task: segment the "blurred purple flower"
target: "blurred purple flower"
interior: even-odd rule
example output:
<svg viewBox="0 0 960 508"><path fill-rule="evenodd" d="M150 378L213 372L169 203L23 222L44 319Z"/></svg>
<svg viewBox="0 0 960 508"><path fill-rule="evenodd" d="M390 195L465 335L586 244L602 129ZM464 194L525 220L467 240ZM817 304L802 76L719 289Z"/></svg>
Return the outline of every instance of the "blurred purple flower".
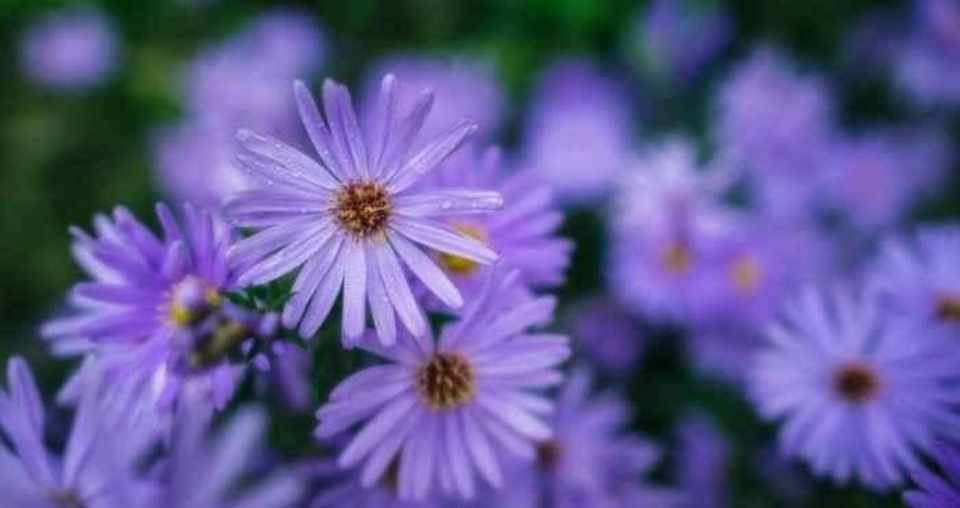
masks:
<svg viewBox="0 0 960 508"><path fill-rule="evenodd" d="M823 159L829 150L833 126L833 103L829 90L819 76L799 73L783 55L769 48L756 49L749 59L736 67L717 93L713 136L722 153L720 158L748 172L757 203L770 213L791 217L805 214L821 186Z"/></svg>
<svg viewBox="0 0 960 508"><path fill-rule="evenodd" d="M825 177L825 193L834 206L843 210L853 223L861 228L874 229L894 225L904 218L917 198L926 193L931 193L942 180L945 173L947 161L947 142L943 133L932 130L902 131L892 130L879 130L837 142L831 150L827 163L829 169Z"/></svg>
<svg viewBox="0 0 960 508"><path fill-rule="evenodd" d="M619 306L603 297L595 297L576 307L569 327L572 337L591 359L606 371L623 374L636 365L645 348L646 339L633 320Z"/></svg>
<svg viewBox="0 0 960 508"><path fill-rule="evenodd" d="M224 211L236 225L261 230L231 247L229 255L234 266L240 267L240 285L264 284L302 267L283 313L283 324L292 328L298 324L301 336L312 337L324 321L343 287L343 338L348 345L365 331L367 299L380 340L387 346L396 340L396 317L414 336L426 333L427 323L406 279L400 260L446 305L455 309L464 303L458 289L417 244L484 265L493 262L498 256L480 241L462 234L440 221L448 217L487 213L503 206L502 196L492 191L467 189L415 189L414 185L443 162L477 128L472 122L462 121L415 152L410 145L431 108L432 94L424 92L408 116L397 117L397 82L390 74L383 79L375 133L364 139L346 87L329 80L323 86L324 119L305 84L297 82L294 90L303 121L321 162L275 139L243 129L236 135L247 151L237 156L242 165L262 180L260 188L237 195L226 204Z"/></svg>
<svg viewBox="0 0 960 508"><path fill-rule="evenodd" d="M554 207L552 190L538 182L534 174L527 170L511 172L504 167L499 150L491 148L479 156L472 152L450 161L423 180L423 188L459 188L492 189L502 194L505 204L503 209L492 215L466 215L447 219L446 223L456 231L481 241L498 254L502 265L519 270L522 284L531 290L555 287L563 283L573 246L571 241L556 236L564 218L563 212ZM470 260L447 254L440 254L437 258L440 266L454 283L468 302L483 286L485 268Z"/></svg>
<svg viewBox="0 0 960 508"><path fill-rule="evenodd" d="M816 473L844 484L854 478L870 489L885 490L902 484L906 471L921 466L920 455L932 452L938 439L958 436L960 417L955 411L960 399L954 387L960 379L957 367L959 358L952 337L916 320L890 318L868 291L856 295L842 288L828 295L809 288L785 309L784 320L769 330L769 345L757 354L750 385L752 398L763 418L785 420L778 439L783 455L804 459Z"/></svg>
<svg viewBox="0 0 960 508"><path fill-rule="evenodd" d="M110 20L101 13L95 10L81 8L56 12L48 15L29 28L21 40L21 64L26 75L38 85L63 90L77 90L90 88L104 81L117 66L120 55L119 42Z"/></svg>
<svg viewBox="0 0 960 508"><path fill-rule="evenodd" d="M633 133L629 103L619 84L612 79L603 75L587 61L567 60L555 64L544 73L535 92L535 99L526 121L523 152L524 166L529 167L547 184L553 187L562 203L579 204L596 201L606 194L629 159Z"/></svg>
<svg viewBox="0 0 960 508"><path fill-rule="evenodd" d="M249 345L252 337L272 335L276 320L237 307L225 300L224 293L236 288L234 276L226 264L226 252L234 236L229 228L206 211L184 205L182 226L166 206L159 204L156 211L163 229L163 237L157 237L124 208L118 207L111 218L100 214L94 220L97 237L93 237L78 228L72 229L74 258L92 280L75 286L69 299L75 310L71 316L54 320L43 327L43 335L53 340L55 350L62 354L90 353L98 357L104 376L127 383L148 382L153 387L156 400L162 407L171 404L184 392L196 393L222 408L231 397L242 367L225 360L237 350Z"/></svg>
<svg viewBox="0 0 960 508"><path fill-rule="evenodd" d="M397 109L399 113L406 114L415 106L421 92L428 89L433 90L435 98L430 116L425 120L422 129L422 137L428 138L440 135L452 125L468 118L478 124L478 138L485 143L500 129L504 112L505 98L493 67L482 60L467 58L443 58L412 55L393 55L373 64L367 75L364 97L365 112L367 117L376 106L379 95L382 76L391 74L404 84L403 89L398 90Z"/></svg>
<svg viewBox="0 0 960 508"><path fill-rule="evenodd" d="M158 436L140 415L129 411L130 400L107 400L98 396L97 379L85 378L82 399L74 415L73 425L65 444L62 458L53 454L45 446L45 409L33 376L27 364L20 357L12 357L7 364L7 391L0 391L0 423L5 439L0 442L0 474L4 487L0 491L0 501L4 506L67 508L86 506L102 508L123 508L131 506L143 506L149 491L147 484L136 476L136 463Z"/></svg>
<svg viewBox="0 0 960 508"><path fill-rule="evenodd" d="M960 324L960 265L956 262L960 254L960 227L952 224L941 226L929 226L919 229L911 235L905 235L888 238L882 245L877 259L871 268L872 280L883 301L891 306L893 311L933 323L941 323L955 327Z"/></svg>
<svg viewBox="0 0 960 508"><path fill-rule="evenodd" d="M900 85L922 106L948 105L953 106L960 104L960 5L954 0L913 0L915 22L912 33L908 34L907 39L901 46L895 58L895 76Z"/></svg>
<svg viewBox="0 0 960 508"><path fill-rule="evenodd" d="M396 491L396 467L392 466L376 485L367 488L363 485L359 471L346 471L340 468L334 459L311 460L301 466L301 473L318 485L316 494L311 497L309 508L437 508L450 505L429 500L423 501L404 501L397 498Z"/></svg>
<svg viewBox="0 0 960 508"><path fill-rule="evenodd" d="M208 437L211 413L201 405L191 404L182 406L175 421L168 458L157 466L159 485L150 503L136 506L162 508L166 507L189 508L233 508L290 507L295 506L303 490L300 481L291 471L275 470L266 474L252 475L267 421L265 414L257 408L245 407L236 412L217 435Z"/></svg>
<svg viewBox="0 0 960 508"><path fill-rule="evenodd" d="M905 492L904 499L912 508L949 508L960 506L960 449L953 445L941 444L934 453L935 458L945 474L942 479L926 468L919 468L911 474L919 489Z"/></svg>
<svg viewBox="0 0 960 508"><path fill-rule="evenodd" d="M654 0L647 8L642 17L638 18L634 31L635 42L642 47L645 60L655 75L673 82L686 82L692 78L711 60L715 57L731 42L733 33L732 19L722 6L686 0Z"/></svg>
<svg viewBox="0 0 960 508"><path fill-rule="evenodd" d="M693 412L684 417L678 428L680 452L676 470L676 474L680 486L688 499L696 500L696 508L721 508L729 506L730 496L728 485L728 470L730 463L732 449L726 436L716 426L707 414L700 412Z"/></svg>
<svg viewBox="0 0 960 508"><path fill-rule="evenodd" d="M501 298L516 282L517 274L490 273L484 289L455 322L445 327L437 344L428 336L417 338L402 333L396 346L386 348L368 336L359 346L393 363L369 368L346 379L331 393L331 401L318 410L317 437L324 440L362 423L362 427L339 456L338 463L343 468L362 466L361 484L370 488L382 479L391 463L396 463L397 494L401 500L425 499L437 483L445 493L472 499L475 493L475 478L477 474L496 489L505 482L498 457L505 451L530 461L535 457L534 442L552 438L551 429L542 419L554 406L537 391L561 382L562 374L555 368L570 355L566 337L528 331L530 327L545 324L551 320L556 301L546 296L512 306Z"/></svg>

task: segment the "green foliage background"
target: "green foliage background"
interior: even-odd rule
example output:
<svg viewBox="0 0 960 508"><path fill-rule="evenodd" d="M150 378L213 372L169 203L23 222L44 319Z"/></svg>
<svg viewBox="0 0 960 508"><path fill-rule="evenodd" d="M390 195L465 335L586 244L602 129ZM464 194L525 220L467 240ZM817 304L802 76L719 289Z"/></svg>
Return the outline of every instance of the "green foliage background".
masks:
<svg viewBox="0 0 960 508"><path fill-rule="evenodd" d="M150 217L152 203L160 198L150 174L149 136L153 129L179 118L178 82L184 65L198 48L227 36L257 12L280 4L265 1L221 0L199 8L185 7L186 2L118 0L98 2L115 20L124 40L125 54L122 70L105 86L85 95L60 95L36 89L23 80L18 68L17 37L30 22L48 10L78 3L47 0L0 0L0 179L0 360L12 354L26 355L51 394L70 366L50 358L35 332L37 323L56 309L64 290L81 275L69 257L67 227L72 224L88 226L93 213L123 203L143 217ZM638 93L637 126L644 134L681 130L703 139L711 93L725 70L759 41L771 41L793 52L804 65L832 76L849 123L906 118L907 113L891 98L886 83L848 79L841 67L843 38L866 11L898 2L862 0L732 0L727 3L736 20L738 39L692 88L685 89L642 86L641 76L633 69L627 36L632 16L645 2L584 0L392 0L318 0L292 3L315 14L329 36L330 50L322 73L355 84L368 63L385 54L400 51L479 53L494 60L512 102L511 123L504 141L508 146L515 142L518 121L537 72L557 55L581 54L629 75ZM701 379L684 367L676 336L661 336L624 390L635 404L636 429L659 438L668 445L666 464L658 474L666 480L671 458L670 427L681 412L691 407L703 407L715 417L734 443L734 466L730 476L736 507L792 506L777 495L755 468L758 452L773 441L774 427L758 423L749 404L732 389ZM569 302L601 289L603 225L594 209L572 212L564 231L579 243L569 285L562 292L562 301ZM897 496L878 497L852 488L841 489L812 479L801 466L792 471L813 490L796 506L876 507L901 505ZM333 339L323 341L317 353L317 396L354 366L357 359L340 353ZM299 453L309 447L310 418L277 416L273 441L284 453ZM928 216L950 216L959 210L955 189L923 211Z"/></svg>

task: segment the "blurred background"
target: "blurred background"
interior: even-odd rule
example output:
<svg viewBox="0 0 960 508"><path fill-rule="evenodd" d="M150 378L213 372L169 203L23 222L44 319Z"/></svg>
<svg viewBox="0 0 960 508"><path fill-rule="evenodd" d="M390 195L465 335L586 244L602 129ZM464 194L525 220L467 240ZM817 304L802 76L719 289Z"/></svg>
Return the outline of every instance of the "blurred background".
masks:
<svg viewBox="0 0 960 508"><path fill-rule="evenodd" d="M770 58L786 66L783 87L814 81L818 99L829 103L835 128L850 133L876 125L918 141L903 159L912 165L901 185L925 171L937 169L937 192L911 194L891 220L887 207L860 218L878 233L900 221L951 217L960 212L955 163L948 155L960 129L955 107L960 100L960 53L952 54L952 68L916 42L917 32L937 31L938 15L923 17L912 2L887 0L694 0L682 1L512 0L458 1L435 0L274 2L237 0L201 0L69 2L46 0L0 1L0 224L0 361L15 353L26 356L50 392L62 381L71 365L51 358L35 331L40 321L56 312L65 290L82 275L70 256L68 227L90 227L94 215L121 203L152 224L152 204L160 199L212 204L244 183L231 169L232 133L239 125L274 132L290 140L303 136L293 112L290 82L299 76L317 86L325 76L347 83L360 103L386 69L418 86L438 88L437 116L471 116L481 124L481 138L530 165L573 164L614 170L645 143L679 133L692 139L698 156L708 161L721 153L716 130L745 128L718 125L717 110L733 94L763 104L747 85L731 93L731 79L751 63ZM773 451L775 427L760 422L737 387L689 367L675 330L644 326L644 340L626 346L635 360L626 374L605 381L621 383L635 405L635 428L666 443L667 455L657 477L669 482L685 445L714 451L721 459L725 506L900 506L898 495L883 496L816 480L804 467L779 461ZM555 182L568 214L562 233L577 244L566 286L561 286L562 322L571 322L593 295L603 292L606 230L600 203L584 196L595 181ZM556 148L575 141L594 144L598 154L581 160ZM943 21L941 37L960 47L960 18ZM550 109L562 101L585 104L584 111L555 116ZM788 133L805 129L805 123L784 113ZM586 132L565 133L549 125L579 124ZM800 136L793 150L804 152L807 141Z"/></svg>

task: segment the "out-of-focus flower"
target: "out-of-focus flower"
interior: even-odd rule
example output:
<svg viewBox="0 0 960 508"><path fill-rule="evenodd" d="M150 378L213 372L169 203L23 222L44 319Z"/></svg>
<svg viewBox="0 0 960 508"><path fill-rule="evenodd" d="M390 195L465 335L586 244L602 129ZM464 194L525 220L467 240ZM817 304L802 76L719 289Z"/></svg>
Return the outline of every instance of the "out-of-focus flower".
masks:
<svg viewBox="0 0 960 508"><path fill-rule="evenodd" d="M449 217L488 213L503 206L502 196L494 191L467 189L414 189L415 184L438 166L477 128L471 121L461 121L416 151L410 145L431 108L432 94L425 91L407 117L397 116L397 81L390 74L383 79L376 125L366 138L360 129L347 88L329 80L323 86L324 119L305 84L297 82L294 88L303 123L320 158L319 163L298 150L275 139L243 129L236 135L247 151L237 156L242 165L260 178L260 188L237 195L226 204L224 211L236 225L261 230L230 248L231 263L240 268L240 285L265 284L301 267L282 317L285 325L292 328L298 324L301 335L309 338L321 327L343 287L343 339L348 345L365 331L367 300L380 341L387 345L395 342L397 317L410 332L419 336L427 332L427 323L407 281L401 262L445 305L457 309L463 302L459 290L419 245L481 264L492 263L498 256L483 243L440 222Z"/></svg>
<svg viewBox="0 0 960 508"><path fill-rule="evenodd" d="M467 188L496 190L504 197L504 209L489 215L467 215L446 219L447 225L459 232L483 242L499 255L502 265L519 270L522 284L531 290L554 287L563 283L573 247L572 242L557 236L557 232L563 221L563 212L554 207L553 194L550 188L540 183L531 171L508 172L504 167L499 150L491 148L478 157L475 152L450 161L423 181L423 188ZM465 300L471 300L483 285L484 267L470 260L447 254L439 254L436 261L459 289Z"/></svg>
<svg viewBox="0 0 960 508"><path fill-rule="evenodd" d="M443 506L450 506L430 499L422 501L401 501L396 494L396 479L397 465L392 465L378 483L372 486L363 486L359 471L341 469L333 459L319 459L303 464L300 468L302 474L316 484L316 493L310 499L310 508L439 508Z"/></svg>
<svg viewBox="0 0 960 508"><path fill-rule="evenodd" d="M616 304L601 297L594 297L575 308L574 314L569 325L571 334L575 339L575 343L581 347L591 359L606 371L617 373L624 373L637 364L645 348L646 339L631 317Z"/></svg>
<svg viewBox="0 0 960 508"><path fill-rule="evenodd" d="M764 418L785 420L779 436L780 449L786 456L803 458L815 472L844 484L855 478L870 489L883 490L902 484L906 471L921 466L920 456L934 451L937 440L957 435L960 416L954 411L960 399L953 388L960 379L956 366L960 358L951 337L921 321L891 318L868 291L855 295L843 289L827 294L809 288L784 310L784 320L771 328L769 345L757 354L750 387L752 396Z"/></svg>
<svg viewBox="0 0 960 508"><path fill-rule="evenodd" d="M821 184L824 159L830 146L833 117L833 104L828 88L817 75L799 73L784 56L768 47L758 50L745 62L736 67L717 93L713 136L722 153L721 158L734 165L747 171L758 204L771 213L791 217L804 215Z"/></svg>
<svg viewBox="0 0 960 508"><path fill-rule="evenodd" d="M728 506L730 499L727 480L731 451L730 442L705 413L695 412L685 416L678 427L680 454L676 469L676 477L688 500L696 500L697 508L722 508Z"/></svg>
<svg viewBox="0 0 960 508"><path fill-rule="evenodd" d="M76 311L72 316L57 319L44 326L43 334L54 341L55 350L63 354L91 353L97 357L104 375L124 383L150 382L157 400L163 406L173 403L184 392L196 393L221 408L231 398L242 367L228 360L254 337L272 335L276 320L237 307L226 300L224 293L236 288L234 276L226 265L226 252L234 237L229 228L206 211L184 205L182 226L165 205L157 205L157 214L163 228L163 237L157 237L124 208L118 207L111 218L100 214L94 219L96 236L91 236L78 228L72 229L74 258L92 280L74 286L69 300Z"/></svg>
<svg viewBox="0 0 960 508"><path fill-rule="evenodd" d="M122 508L132 506L143 506L150 491L146 483L138 478L136 467L138 461L158 436L140 414L130 411L130 400L119 399L109 400L100 397L97 385L99 379L85 378L82 399L75 413L72 427L61 457L49 452L45 444L45 411L43 402L30 369L20 357L13 357L7 364L7 391L0 391L0 422L5 438L0 444L0 473L4 486L0 493L0 501L4 506L65 508L84 507Z"/></svg>
<svg viewBox="0 0 960 508"><path fill-rule="evenodd" d="M941 444L934 453L935 458L945 474L942 478L925 468L919 468L912 472L912 476L919 489L907 491L904 495L905 500L912 508L949 508L960 506L960 450L955 445Z"/></svg>
<svg viewBox="0 0 960 508"><path fill-rule="evenodd" d="M629 159L633 133L631 122L630 105L616 81L603 75L585 61L570 60L557 63L544 73L536 90L534 102L526 121L523 152L524 166L532 169L542 181L553 187L559 199L565 203L580 204L596 201L606 194Z"/></svg>
<svg viewBox="0 0 960 508"><path fill-rule="evenodd" d="M906 215L917 197L931 192L944 176L947 160L947 142L942 133L930 130L913 132L891 130L873 132L837 142L833 148L827 162L829 168L825 176L824 190L834 207L840 208L851 221L860 228L875 229L895 224Z"/></svg>
<svg viewBox="0 0 960 508"><path fill-rule="evenodd" d="M960 251L960 228L955 225L930 226L919 229L911 236L892 237L886 240L872 269L873 276L872 280L884 301L892 306L894 311L923 320L954 326L960 325L960 266L956 261Z"/></svg>
<svg viewBox="0 0 960 508"><path fill-rule="evenodd" d="M364 422L340 455L337 464L348 469L362 464L361 484L369 488L381 481L392 463L396 463L396 491L399 499L425 499L437 484L445 493L473 498L478 475L496 489L505 484L499 458L505 451L531 461L535 456L535 442L551 439L552 432L543 418L554 406L537 391L561 382L563 376L555 368L570 355L566 337L529 331L531 326L542 325L551 320L556 301L547 296L514 305L502 299L516 282L516 271L506 275L493 271L487 278L485 288L463 313L460 319L445 327L437 344L428 336L415 338L403 333L395 346L387 349L368 336L359 346L393 363L369 368L346 379L331 393L331 401L318 410L317 438L326 439Z"/></svg>
<svg viewBox="0 0 960 508"><path fill-rule="evenodd" d="M711 60L715 57L731 42L733 23L728 13L718 5L686 0L654 0L636 21L632 42L637 45L644 63L654 75L672 82L684 83L692 78Z"/></svg>
<svg viewBox="0 0 960 508"><path fill-rule="evenodd" d="M290 83L296 78L313 72L323 61L326 50L322 33L309 16L292 11L279 10L265 14L255 20L249 28L232 38L201 51L190 64L186 72L183 86L187 112L182 122L159 132L153 141L154 167L158 180L173 197L203 206L216 207L228 196L252 186L249 176L236 165L233 156L236 151L235 133L241 126L299 142L304 136L298 122L295 104L289 93Z"/></svg>
<svg viewBox="0 0 960 508"><path fill-rule="evenodd" d="M211 412L201 405L189 404L179 410L173 429L169 457L157 467L159 485L149 503L135 505L159 508L169 507L188 508L229 508L294 507L302 492L302 486L298 477L290 471L278 470L257 477L251 476L260 450L259 445L266 426L266 415L258 409L249 407L240 409L216 436L208 436Z"/></svg>
<svg viewBox="0 0 960 508"><path fill-rule="evenodd" d="M449 126L465 119L470 119L478 125L477 137L482 141L488 141L501 127L505 99L494 68L481 60L469 58L446 58L409 55L395 55L375 63L368 72L364 96L365 112L375 108L379 95L382 76L391 74L404 84L403 90L398 90L397 106L399 114L406 114L415 106L421 92L428 89L433 90L435 98L430 116L425 120L422 129L422 137L429 138L442 134Z"/></svg>
<svg viewBox="0 0 960 508"><path fill-rule="evenodd" d="M954 106L960 104L960 4L952 0L913 0L915 22L913 31L902 45L895 58L895 74L898 82L921 106L934 106L942 104Z"/></svg>
<svg viewBox="0 0 960 508"><path fill-rule="evenodd" d="M99 11L88 9L75 9L53 13L40 20L23 35L20 50L23 70L31 80L42 86L63 90L79 90L91 88L103 82L116 67L120 56L119 41L110 21Z"/></svg>

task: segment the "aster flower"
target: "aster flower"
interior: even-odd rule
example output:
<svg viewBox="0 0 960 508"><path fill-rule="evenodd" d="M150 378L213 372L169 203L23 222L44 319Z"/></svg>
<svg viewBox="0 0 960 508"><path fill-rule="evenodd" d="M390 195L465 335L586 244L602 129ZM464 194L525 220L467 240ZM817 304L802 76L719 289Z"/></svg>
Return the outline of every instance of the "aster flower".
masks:
<svg viewBox="0 0 960 508"><path fill-rule="evenodd" d="M604 76L590 64L583 61L569 60L556 63L543 74L535 92L535 99L527 118L524 132L523 165L535 171L541 180L553 188L561 202L568 204L580 204L595 201L607 194L629 157L633 134L629 104L616 81Z"/></svg>
<svg viewBox="0 0 960 508"><path fill-rule="evenodd" d="M804 459L817 474L828 476L840 484L855 478L871 489L885 490L903 483L905 471L919 468L921 455L932 452L938 440L957 436L960 415L955 410L960 400L954 387L960 377L956 368L958 357L952 338L917 320L891 319L868 292L856 295L844 289L826 295L810 289L785 309L784 320L769 330L770 343L757 355L751 379L751 392L761 416L784 421L778 441L783 454Z"/></svg>
<svg viewBox="0 0 960 508"><path fill-rule="evenodd" d="M158 486L149 503L137 506L162 508L175 506L179 508L228 508L293 507L299 499L302 491L300 480L289 471L277 470L258 476L255 482L246 481L254 471L259 452L258 445L266 427L266 415L254 407L241 408L214 437L207 437L210 418L209 410L201 405L187 404L179 412L174 426L168 459L158 465Z"/></svg>
<svg viewBox="0 0 960 508"><path fill-rule="evenodd" d="M643 15L638 17L634 31L643 60L658 77L681 83L692 78L712 59L729 44L732 38L732 20L728 13L721 8L685 0L656 0L649 5Z"/></svg>
<svg viewBox="0 0 960 508"><path fill-rule="evenodd" d="M0 501L4 506L73 508L79 506L110 508L141 506L149 492L148 485L136 477L136 462L157 436L143 419L128 410L130 400L103 399L98 396L96 380L89 378L85 380L84 395L74 415L73 425L66 442L62 457L50 452L44 443L46 421L43 402L30 369L20 357L13 357L7 364L7 391L0 391L0 425L6 439L0 442L0 473L4 486L0 493Z"/></svg>
<svg viewBox="0 0 960 508"><path fill-rule="evenodd" d="M340 455L337 463L346 469L362 465L361 484L369 488L379 482L392 463L396 463L396 491L400 500L423 499L438 485L444 492L470 499L475 494L478 475L496 489L504 483L499 457L504 450L529 461L534 458L534 442L550 439L551 431L542 418L553 408L551 403L536 391L560 382L562 375L554 368L570 355L566 337L529 331L529 327L549 321L556 303L550 297L539 297L515 306L501 299L516 282L516 271L506 276L494 272L487 278L484 290L471 302L460 319L445 327L437 344L428 337L414 338L404 334L393 348L385 348L370 338L359 345L393 363L363 370L342 382L331 394L331 401L318 410L317 438L327 439L361 423L361 427Z"/></svg>
<svg viewBox="0 0 960 508"><path fill-rule="evenodd" d="M460 293L435 263L416 244L482 264L494 262L496 254L479 241L459 233L440 221L448 217L489 212L502 206L502 198L496 192L466 189L414 190L414 185L443 161L477 128L473 123L464 120L413 153L409 148L430 108L432 94L424 92L411 112L403 119L396 117L397 82L390 74L383 79L376 133L366 137L360 131L347 88L328 80L323 87L324 119L305 85L297 81L294 89L303 122L320 157L319 162L280 141L242 129L237 136L247 151L239 156L240 163L265 181L261 188L238 195L226 205L225 212L235 224L261 230L230 248L231 262L242 270L238 281L243 285L267 283L301 267L282 318L286 327L298 325L301 336L311 337L323 323L343 287L343 336L348 343L358 338L365 329L367 300L380 340L389 345L395 341L397 316L411 334L423 335L427 324L401 267L401 262L446 305L456 308L462 304Z"/></svg>
<svg viewBox="0 0 960 508"><path fill-rule="evenodd" d="M953 0L915 0L912 2L914 23L913 31L900 46L894 58L894 74L899 85L921 106L931 106L944 105L955 106L960 103L960 38L960 7Z"/></svg>
<svg viewBox="0 0 960 508"><path fill-rule="evenodd" d="M603 297L593 297L575 307L569 327L572 336L576 338L577 343L589 357L607 372L623 374L638 363L646 347L647 340L632 318L619 306Z"/></svg>
<svg viewBox="0 0 960 508"><path fill-rule="evenodd" d="M942 444L934 454L945 475L942 479L927 469L918 469L913 472L912 476L919 489L909 491L904 494L905 501L913 508L948 508L960 506L960 449L953 445Z"/></svg>
<svg viewBox="0 0 960 508"><path fill-rule="evenodd" d="M116 66L119 58L119 43L111 23L101 12L89 9L76 9L56 12L40 20L27 31L22 38L20 50L23 70L31 80L40 85L60 90L78 90L90 88L102 82Z"/></svg>
<svg viewBox="0 0 960 508"><path fill-rule="evenodd" d="M424 181L425 188L470 188L493 189L503 196L505 207L494 215L470 215L446 219L447 225L467 236L480 240L498 254L503 265L519 270L523 285L531 289L553 288L563 282L573 245L569 240L557 237L557 232L564 219L563 212L553 207L553 193L547 186L540 184L531 170L508 172L504 166L499 150L491 147L480 156L474 153L450 161ZM468 259L442 253L437 258L439 265L459 289L465 300L470 300L481 288L484 276L480 265Z"/></svg>
<svg viewBox="0 0 960 508"><path fill-rule="evenodd" d="M92 280L74 286L70 298L73 314L53 321L43 327L42 334L52 340L56 351L67 355L91 353L98 357L106 374L125 382L151 382L157 401L164 405L172 403L184 389L203 394L220 408L230 399L242 368L227 360L252 337L272 332L277 320L241 309L224 300L224 293L236 288L234 276L226 264L226 252L233 238L232 231L208 212L184 205L182 225L165 205L158 204L156 210L164 233L159 238L124 208L118 207L111 217L99 214L94 220L96 236L91 236L77 227L72 229L74 258Z"/></svg>
<svg viewBox="0 0 960 508"><path fill-rule="evenodd" d="M684 416L678 428L680 452L676 470L676 476L688 499L696 499L698 508L718 508L729 506L729 493L727 485L727 472L731 456L731 449L729 441L704 412L693 412Z"/></svg>
<svg viewBox="0 0 960 508"><path fill-rule="evenodd" d="M872 281L884 302L891 306L894 311L920 319L952 326L960 324L960 268L955 261L960 250L960 227L951 224L940 226L929 226L921 228L911 235L905 235L888 238L882 245L877 259L871 269Z"/></svg>

